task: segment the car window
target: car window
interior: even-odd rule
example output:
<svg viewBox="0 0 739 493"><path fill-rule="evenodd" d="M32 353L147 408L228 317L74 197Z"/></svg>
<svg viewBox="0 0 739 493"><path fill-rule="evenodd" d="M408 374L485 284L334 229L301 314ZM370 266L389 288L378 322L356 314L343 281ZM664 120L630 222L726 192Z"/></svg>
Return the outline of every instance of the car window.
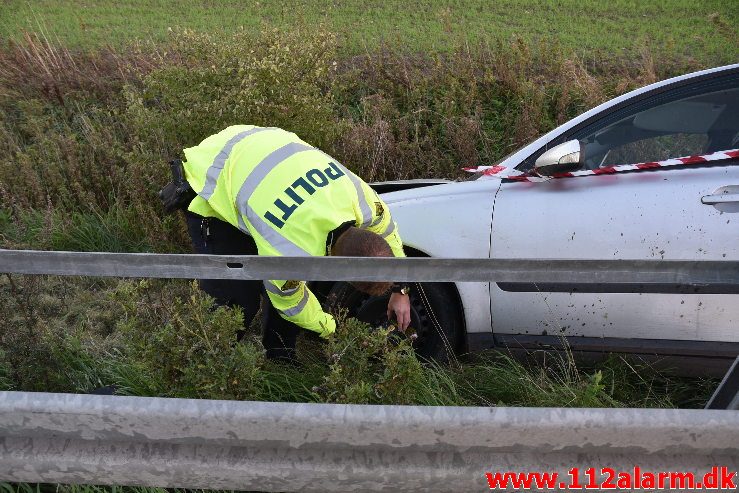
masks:
<svg viewBox="0 0 739 493"><path fill-rule="evenodd" d="M548 147L570 140L576 139L582 142L584 169L595 169L608 166L665 160L670 158L703 154L739 147L739 77L735 76L706 81L644 99L633 104L598 116L596 120L574 129L551 143ZM526 159L521 170L530 169L536 159L546 148Z"/></svg>
<svg viewBox="0 0 739 493"><path fill-rule="evenodd" d="M675 134L644 138L612 147L604 153L589 153L586 145L585 157L586 167L590 169L608 166L665 160L674 157L703 154L708 144L708 136L704 134L675 133Z"/></svg>
<svg viewBox="0 0 739 493"><path fill-rule="evenodd" d="M729 130L731 138L739 131L736 115L736 105L739 100L739 87L686 97L646 108L601 128L592 129L584 135L577 136L583 146L583 158L587 169L623 164L663 160L675 157L708 153L712 141L726 140L719 150L730 148L731 139L726 139L725 130Z"/></svg>

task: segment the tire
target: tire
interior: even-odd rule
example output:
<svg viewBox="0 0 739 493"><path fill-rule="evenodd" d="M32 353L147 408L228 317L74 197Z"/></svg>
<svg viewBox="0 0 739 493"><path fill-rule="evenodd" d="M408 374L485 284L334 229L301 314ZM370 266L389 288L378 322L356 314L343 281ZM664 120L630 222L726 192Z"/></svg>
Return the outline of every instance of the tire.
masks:
<svg viewBox="0 0 739 493"><path fill-rule="evenodd" d="M460 302L453 284L437 283L411 283L410 301L411 305L411 327L415 329L418 337L413 341L413 347L420 358L444 363L455 359L462 346L463 334L463 325ZM338 282L333 286L328 295L329 303L335 303L347 309L350 317L354 317L373 326L381 326L388 323L386 314L389 295L379 296L371 296L356 290L348 282Z"/></svg>

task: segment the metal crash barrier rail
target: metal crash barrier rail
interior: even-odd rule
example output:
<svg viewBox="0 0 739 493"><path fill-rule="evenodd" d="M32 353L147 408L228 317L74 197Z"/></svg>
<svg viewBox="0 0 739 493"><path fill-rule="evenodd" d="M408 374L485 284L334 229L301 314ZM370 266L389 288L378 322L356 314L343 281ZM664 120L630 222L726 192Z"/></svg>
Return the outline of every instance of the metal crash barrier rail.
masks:
<svg viewBox="0 0 739 493"><path fill-rule="evenodd" d="M10 392L0 392L0 479L8 481L82 483L272 491L488 491L486 471L557 471L564 482L571 468L606 467L622 470L693 472L697 477L717 466L736 471L739 464L739 412L723 411L647 409L594 409L437 407L272 403Z"/></svg>
<svg viewBox="0 0 739 493"><path fill-rule="evenodd" d="M513 408L374 406L220 401L14 392L0 392L0 481L11 481L137 485L167 487L277 491L480 491L490 488L486 474L504 471L556 472L565 484L572 468L609 467L617 471L678 471L699 476L720 466L735 472L739 466L739 411L714 410ZM739 261L535 260L494 259L274 257L50 252L0 250L0 273L130 277L238 279L381 280L433 282L490 281L520 283L607 283L614 293L638 285L683 285L705 292L739 292Z"/></svg>
<svg viewBox="0 0 739 493"><path fill-rule="evenodd" d="M236 279L298 279L316 281L333 281L344 280L367 281L462 282L489 281L516 283L604 283L616 285L652 284L693 286L697 288L719 288L723 292L739 287L739 261L634 260L554 259L398 258L234 256L181 254L116 253L0 250L0 273L124 277Z"/></svg>

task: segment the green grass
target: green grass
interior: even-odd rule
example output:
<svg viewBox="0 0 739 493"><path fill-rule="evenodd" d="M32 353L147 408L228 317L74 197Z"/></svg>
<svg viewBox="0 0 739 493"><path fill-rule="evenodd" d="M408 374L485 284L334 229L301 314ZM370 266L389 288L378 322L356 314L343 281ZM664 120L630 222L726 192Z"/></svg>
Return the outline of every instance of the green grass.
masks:
<svg viewBox="0 0 739 493"><path fill-rule="evenodd" d="M59 210L30 210L17 212L22 218L18 221L12 221L8 210L0 209L0 238L4 243L4 247L17 248L44 249L64 251L133 252L149 252L156 251L157 247L149 243L139 232L131 211L123 208L112 208L102 213L97 211L64 213ZM160 244L159 249L171 251L174 247L170 245L163 248Z"/></svg>
<svg viewBox="0 0 739 493"><path fill-rule="evenodd" d="M525 364L503 354L481 354L470 360L443 365L419 362L406 341L398 341L379 330L339 315L337 334L326 343L301 335L297 349L303 367L298 369L265 360L257 328L252 326L241 344L235 344L235 333L243 326L240 311L218 308L195 286L183 281L152 280L136 282L126 280L2 275L0 283L0 383L0 389L84 393L113 383L125 395L290 402L475 406L590 407L702 407L717 384L715 379L677 378L615 355L596 367L578 366L569 354L554 355L542 361Z"/></svg>
<svg viewBox="0 0 739 493"><path fill-rule="evenodd" d="M345 0L341 1L301 0L286 2L263 0L238 1L234 0L181 2L177 0L20 1L6 0L3 4L4 17L0 22L0 37L20 39L22 31L45 31L68 45L87 48L106 44L121 45L136 38L159 41L166 37L168 28L187 28L213 33L230 33L242 26L248 30L258 30L264 24L287 30L298 18L309 23L322 23L340 36L344 50L354 53L374 48L381 43L411 51L443 50L464 41L474 43L518 37L530 42L560 43L566 51L573 51L587 59L598 60L615 56L640 56L644 47L658 56L693 58L705 64L731 63L737 60L739 53L739 3L721 0L667 0L663 1L603 0L458 0L454 1L384 0Z"/></svg>

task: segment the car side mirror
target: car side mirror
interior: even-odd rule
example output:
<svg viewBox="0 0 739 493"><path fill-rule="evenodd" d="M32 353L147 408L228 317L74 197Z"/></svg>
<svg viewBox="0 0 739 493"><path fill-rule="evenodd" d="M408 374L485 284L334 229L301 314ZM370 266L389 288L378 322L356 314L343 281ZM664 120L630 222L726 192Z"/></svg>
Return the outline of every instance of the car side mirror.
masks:
<svg viewBox="0 0 739 493"><path fill-rule="evenodd" d="M567 142L560 144L548 150L538 157L534 166L536 173L543 176L550 176L557 173L571 172L580 169L582 165L581 159L582 153L582 147L580 141L576 140L572 140Z"/></svg>

